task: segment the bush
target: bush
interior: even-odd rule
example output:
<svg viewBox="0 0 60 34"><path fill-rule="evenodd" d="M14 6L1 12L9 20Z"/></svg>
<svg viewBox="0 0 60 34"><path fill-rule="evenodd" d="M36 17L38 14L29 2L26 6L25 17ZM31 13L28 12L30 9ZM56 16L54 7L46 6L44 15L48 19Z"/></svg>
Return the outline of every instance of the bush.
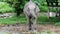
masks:
<svg viewBox="0 0 60 34"><path fill-rule="evenodd" d="M13 12L14 10L14 8L10 7L8 3L4 2L0 2L0 12L4 13L7 12Z"/></svg>

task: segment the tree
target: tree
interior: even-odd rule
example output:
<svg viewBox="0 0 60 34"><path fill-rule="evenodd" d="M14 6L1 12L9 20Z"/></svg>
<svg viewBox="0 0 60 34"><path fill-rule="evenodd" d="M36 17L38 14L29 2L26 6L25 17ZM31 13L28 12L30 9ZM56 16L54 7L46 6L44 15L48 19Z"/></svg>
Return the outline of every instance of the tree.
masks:
<svg viewBox="0 0 60 34"><path fill-rule="evenodd" d="M16 11L15 11L18 17L20 15L20 11L23 9L20 9L20 5L22 2L22 0L18 0L15 6Z"/></svg>
<svg viewBox="0 0 60 34"><path fill-rule="evenodd" d="M18 16L23 12L23 8L26 1L27 0L0 0L1 2L5 2L9 3L11 7L15 8L16 15Z"/></svg>

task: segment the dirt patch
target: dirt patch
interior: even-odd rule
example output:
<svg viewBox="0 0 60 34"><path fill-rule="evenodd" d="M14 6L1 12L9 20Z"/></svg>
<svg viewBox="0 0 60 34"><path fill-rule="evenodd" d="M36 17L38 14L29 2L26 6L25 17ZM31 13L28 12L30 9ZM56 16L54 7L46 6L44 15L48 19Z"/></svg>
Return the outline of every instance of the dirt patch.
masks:
<svg viewBox="0 0 60 34"><path fill-rule="evenodd" d="M26 25L17 25L13 26L12 25L8 26L3 26L1 27L0 25L0 31L4 30L8 31L7 30L9 31L18 32L27 32L28 30L28 26ZM60 34L60 26L48 25L38 25L38 28L37 28L39 32L46 31L53 32L57 32L55 33Z"/></svg>

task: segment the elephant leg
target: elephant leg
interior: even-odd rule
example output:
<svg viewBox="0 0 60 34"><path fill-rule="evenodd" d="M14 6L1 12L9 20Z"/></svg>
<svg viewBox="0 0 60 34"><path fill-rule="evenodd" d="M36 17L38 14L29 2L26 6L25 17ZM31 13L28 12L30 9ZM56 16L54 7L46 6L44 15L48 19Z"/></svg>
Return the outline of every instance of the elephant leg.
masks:
<svg viewBox="0 0 60 34"><path fill-rule="evenodd" d="M37 20L37 17L34 17L33 20L33 29L36 30L37 28L37 22L36 24Z"/></svg>

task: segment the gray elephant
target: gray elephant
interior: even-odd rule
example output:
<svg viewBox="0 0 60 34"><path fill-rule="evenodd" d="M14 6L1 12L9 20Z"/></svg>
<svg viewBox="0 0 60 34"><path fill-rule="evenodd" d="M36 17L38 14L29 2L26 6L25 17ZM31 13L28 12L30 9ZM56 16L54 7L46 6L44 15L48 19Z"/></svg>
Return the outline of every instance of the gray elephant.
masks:
<svg viewBox="0 0 60 34"><path fill-rule="evenodd" d="M26 15L26 18L27 18L27 22L29 26L29 30L32 30L32 28L35 30L37 29L37 24L36 23L37 22L37 16L38 16L40 10L39 7L34 2L32 2L32 0L31 0L25 4L23 12L24 11L24 13ZM33 25L32 24L33 24ZM33 27L32 26L33 26Z"/></svg>

